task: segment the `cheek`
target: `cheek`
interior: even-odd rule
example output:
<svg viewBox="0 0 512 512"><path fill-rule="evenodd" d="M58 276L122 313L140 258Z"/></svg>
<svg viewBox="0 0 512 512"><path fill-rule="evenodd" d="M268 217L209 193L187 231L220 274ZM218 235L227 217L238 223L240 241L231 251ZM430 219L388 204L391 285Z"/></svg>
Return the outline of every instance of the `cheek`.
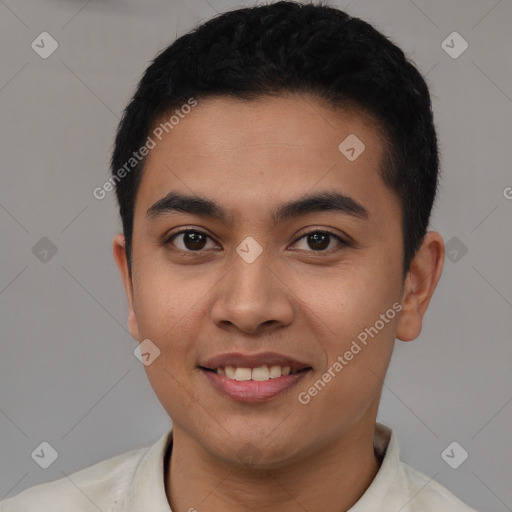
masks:
<svg viewBox="0 0 512 512"><path fill-rule="evenodd" d="M139 286L134 289L134 308L137 318L141 338L151 340L160 350L159 356L149 365L145 369L149 382L160 402L171 418L180 418L187 415L187 411L196 402L195 391L189 384L195 361L192 340L197 338L197 315L199 298L185 285L177 280L155 272L141 277Z"/></svg>
<svg viewBox="0 0 512 512"><path fill-rule="evenodd" d="M201 298L200 292L182 278L170 274L168 269L152 260L141 264L134 282L134 309L137 319L141 336L154 340L163 346L167 345L172 339L175 332L185 330L190 323L186 321L192 315Z"/></svg>
<svg viewBox="0 0 512 512"><path fill-rule="evenodd" d="M393 270L384 271L382 267L375 264L371 266L349 266L335 270L326 278L319 280L309 276L303 277L301 284L301 295L304 302L326 326L333 340L343 343L358 335L364 329L374 325L379 319L400 297L400 290L399 281L393 277ZM387 331L393 319L388 317L385 330Z"/></svg>
<svg viewBox="0 0 512 512"><path fill-rule="evenodd" d="M188 384L195 366L194 345L191 340L197 339L197 330L199 326L197 316L199 297L188 291L189 287L174 279L164 279L163 275L158 276L156 274L141 275L140 284L134 288L134 308L137 318L141 339L150 339L159 349L159 355L145 370L149 381L157 396L169 415L179 415L181 410L186 411L194 402L194 389Z"/></svg>
<svg viewBox="0 0 512 512"><path fill-rule="evenodd" d="M327 281L310 297L309 306L328 328L319 339L323 348L327 354L327 364L323 371L328 372L329 386L331 390L329 399L349 403L356 397L359 401L364 395L369 399L377 393L381 386L381 381L389 364L394 343L399 314L399 287L389 272L385 274L380 271L378 266L372 266L373 272L347 272L339 274L339 280L334 277Z"/></svg>

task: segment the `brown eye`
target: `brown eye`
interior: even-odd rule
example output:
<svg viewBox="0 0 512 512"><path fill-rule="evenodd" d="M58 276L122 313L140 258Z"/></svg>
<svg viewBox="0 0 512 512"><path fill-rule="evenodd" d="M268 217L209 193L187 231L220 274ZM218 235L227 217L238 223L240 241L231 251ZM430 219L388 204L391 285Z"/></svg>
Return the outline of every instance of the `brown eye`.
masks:
<svg viewBox="0 0 512 512"><path fill-rule="evenodd" d="M307 242L309 246L313 249L321 250L325 250L329 245L330 240L331 236L328 234L319 232L315 232L315 233L307 235Z"/></svg>
<svg viewBox="0 0 512 512"><path fill-rule="evenodd" d="M304 239L306 243L306 248L302 247L301 249L305 249L306 250L311 249L316 252L326 251L331 244L333 238L338 241L338 245L345 246L350 245L342 239L342 238L335 234L327 231L317 231L313 231L302 236L296 243Z"/></svg>
<svg viewBox="0 0 512 512"><path fill-rule="evenodd" d="M211 240L209 236L200 231L194 230L183 230L183 231L176 233L169 238L165 245L171 244L181 250L189 252L195 252L200 251L206 247L208 240Z"/></svg>

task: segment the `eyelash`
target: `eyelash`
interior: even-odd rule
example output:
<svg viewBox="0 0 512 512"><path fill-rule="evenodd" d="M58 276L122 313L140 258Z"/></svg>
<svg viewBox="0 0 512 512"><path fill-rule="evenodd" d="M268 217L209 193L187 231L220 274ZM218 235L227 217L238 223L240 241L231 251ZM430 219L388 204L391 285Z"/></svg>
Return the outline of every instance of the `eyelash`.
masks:
<svg viewBox="0 0 512 512"><path fill-rule="evenodd" d="M325 234L336 239L342 247L341 248L326 250L317 250L319 251L311 250L305 252L320 253L318 254L336 252L340 250L344 247L353 247L352 243L342 238L338 235L328 230L315 229L304 234L295 241L294 244L308 236L316 233ZM179 235L192 232L194 233L198 233L205 236L211 240L214 240L209 235L202 231L197 229L185 228L174 233L163 241L161 245L166 246L172 245L173 240ZM184 253L192 253L190 254L205 252L202 250L194 251L175 248L176 251Z"/></svg>

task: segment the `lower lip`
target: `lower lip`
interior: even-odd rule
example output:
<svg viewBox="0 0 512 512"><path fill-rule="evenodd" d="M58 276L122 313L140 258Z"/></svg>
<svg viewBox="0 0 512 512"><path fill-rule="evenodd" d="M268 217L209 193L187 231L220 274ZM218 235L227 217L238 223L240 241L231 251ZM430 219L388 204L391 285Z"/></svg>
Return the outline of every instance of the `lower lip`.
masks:
<svg viewBox="0 0 512 512"><path fill-rule="evenodd" d="M306 370L292 375L283 376L265 381L239 381L227 378L211 371L200 369L214 387L224 395L233 400L243 402L260 402L268 400L289 389L298 384L310 370Z"/></svg>

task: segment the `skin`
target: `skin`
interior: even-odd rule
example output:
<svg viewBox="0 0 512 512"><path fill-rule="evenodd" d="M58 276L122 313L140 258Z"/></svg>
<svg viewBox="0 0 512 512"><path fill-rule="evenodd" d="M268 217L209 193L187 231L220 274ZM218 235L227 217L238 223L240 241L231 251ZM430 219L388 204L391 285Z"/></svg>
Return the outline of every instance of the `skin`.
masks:
<svg viewBox="0 0 512 512"><path fill-rule="evenodd" d="M337 111L306 94L244 101L221 97L202 100L149 154L135 206L133 240L133 276L129 276L122 233L113 239L113 252L127 293L130 332L136 340L150 339L162 352L146 369L152 387L173 422L173 448L165 479L166 493L173 512L258 510L273 511L306 511L348 510L368 488L380 466L373 450L374 429L384 379L396 339L411 341L420 334L424 315L442 272L445 248L439 232L428 232L404 282L402 278L402 240L400 202L394 192L386 187L377 171L385 148L374 124L361 114ZM313 367L299 385L267 401L254 404L236 402L219 393L196 367L201 360L231 351L249 353L277 350ZM370 212L367 220L332 211L308 213L271 226L270 211L282 203L319 191L336 191L352 197ZM298 392L306 391L349 347L358 334L378 320L397 301L404 308L305 406L298 401ZM228 223L183 212L171 212L149 223L145 212L171 190L214 200L228 213ZM350 134L355 134L367 147L355 161L349 161L337 147ZM250 235L264 250L250 265L235 250ZM181 234L165 246L158 244L182 227L199 230L209 236L199 247ZM303 235L324 229L354 243L352 247L341 244L335 237L328 238L323 248ZM258 453L252 465L244 464L237 452L250 446Z"/></svg>

